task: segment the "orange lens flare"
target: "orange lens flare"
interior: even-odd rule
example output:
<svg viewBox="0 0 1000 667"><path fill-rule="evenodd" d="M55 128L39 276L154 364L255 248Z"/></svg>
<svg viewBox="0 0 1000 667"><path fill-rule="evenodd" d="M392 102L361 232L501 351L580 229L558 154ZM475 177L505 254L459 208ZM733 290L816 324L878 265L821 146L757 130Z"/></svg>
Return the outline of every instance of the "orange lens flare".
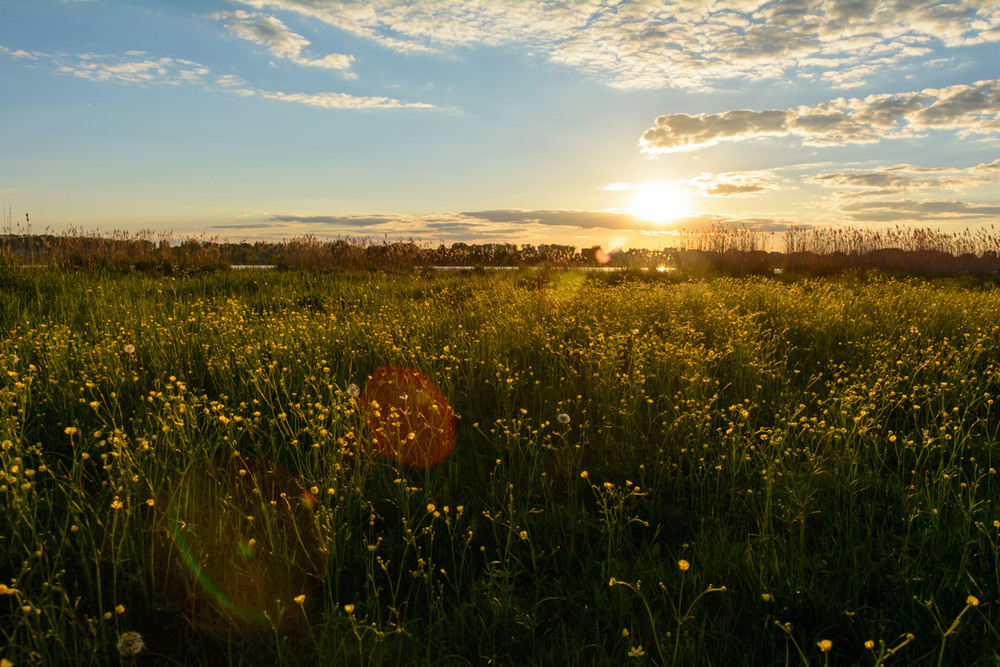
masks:
<svg viewBox="0 0 1000 667"><path fill-rule="evenodd" d="M453 411L447 400L430 379L420 371L400 366L381 366L372 374L360 398L360 404L366 427L375 445L381 454L415 467L426 468L438 463L453 450L456 436Z"/></svg>

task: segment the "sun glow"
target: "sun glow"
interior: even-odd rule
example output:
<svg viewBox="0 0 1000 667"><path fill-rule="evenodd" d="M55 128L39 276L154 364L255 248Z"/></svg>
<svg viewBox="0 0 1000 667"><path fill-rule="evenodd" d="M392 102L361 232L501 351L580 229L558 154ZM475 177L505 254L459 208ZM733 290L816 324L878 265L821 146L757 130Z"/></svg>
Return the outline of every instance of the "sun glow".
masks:
<svg viewBox="0 0 1000 667"><path fill-rule="evenodd" d="M665 184L652 184L637 187L630 196L627 211L637 218L656 223L666 223L690 215L692 211L691 204L685 192L673 185Z"/></svg>

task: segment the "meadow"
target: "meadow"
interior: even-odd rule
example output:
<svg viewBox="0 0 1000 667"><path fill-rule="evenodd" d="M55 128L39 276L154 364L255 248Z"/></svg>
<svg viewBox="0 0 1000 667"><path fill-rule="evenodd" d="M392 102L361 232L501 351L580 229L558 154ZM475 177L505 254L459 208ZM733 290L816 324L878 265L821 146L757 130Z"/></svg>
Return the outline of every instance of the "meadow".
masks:
<svg viewBox="0 0 1000 667"><path fill-rule="evenodd" d="M68 269L8 267L0 276L0 661L4 665L744 665L991 665L1000 661L1000 514L996 468L1000 467L1000 289L984 278L911 279L852 273L825 279L791 276L689 279L678 273L350 271L221 271L199 275L120 275ZM426 469L381 454L364 419L368 379L383 365L416 369L432 380L455 414L454 450Z"/></svg>

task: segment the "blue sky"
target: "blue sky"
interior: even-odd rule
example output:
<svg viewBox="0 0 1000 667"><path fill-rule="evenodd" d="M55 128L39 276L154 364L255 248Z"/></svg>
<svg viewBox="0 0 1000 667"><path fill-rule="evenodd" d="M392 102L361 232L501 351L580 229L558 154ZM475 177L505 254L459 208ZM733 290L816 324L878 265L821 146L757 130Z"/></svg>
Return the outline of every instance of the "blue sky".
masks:
<svg viewBox="0 0 1000 667"><path fill-rule="evenodd" d="M664 247L678 228L730 223L779 232L791 225L878 228L899 225L954 231L987 227L1000 216L1000 0L680 0L672 3L637 0L438 0L418 2L327 0L108 1L0 0L0 75L3 85L0 201L16 225L29 212L33 230L129 231L240 239L325 238L413 239L432 245L461 241Z"/></svg>

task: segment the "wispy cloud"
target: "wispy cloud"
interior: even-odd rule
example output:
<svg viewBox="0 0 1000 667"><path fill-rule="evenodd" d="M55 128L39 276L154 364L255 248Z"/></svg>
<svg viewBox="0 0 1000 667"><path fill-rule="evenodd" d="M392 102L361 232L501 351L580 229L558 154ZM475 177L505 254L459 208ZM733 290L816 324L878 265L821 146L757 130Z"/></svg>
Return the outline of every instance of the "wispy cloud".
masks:
<svg viewBox="0 0 1000 667"><path fill-rule="evenodd" d="M742 109L713 114L669 114L658 117L654 125L642 134L639 145L644 153L655 154L701 149L725 141L741 141L773 136L798 136L806 145L831 145L875 143L883 139L910 136L931 129L955 130L964 137L974 134L1000 135L1000 78L937 89L927 89L911 93L870 95L864 98L841 98L815 106L800 106L789 109L757 111Z"/></svg>
<svg viewBox="0 0 1000 667"><path fill-rule="evenodd" d="M800 0L781 2L766 0L677 0L668 4L659 0L580 0L561 2L546 0L510 0L472 5L464 0L439 0L417 3L400 0L240 0L246 6L290 11L319 20L401 52L446 51L470 45L522 45L552 61L574 67L619 88L706 88L718 81L735 78L756 80L787 77L795 73L825 77L837 86L858 86L872 73L925 55L934 47L957 47L1000 40L1000 5L992 0L969 0L945 3L934 0Z"/></svg>
<svg viewBox="0 0 1000 667"><path fill-rule="evenodd" d="M900 200L896 201L869 201L847 204L841 208L851 220L858 222L897 222L904 221L925 224L931 222L993 220L1000 214L1000 206L953 200Z"/></svg>
<svg viewBox="0 0 1000 667"><path fill-rule="evenodd" d="M618 182L609 184L602 189L606 191L632 191L653 190L668 188L683 194L704 197L743 197L755 195L783 187L783 179L773 170L752 170L739 172L704 172L693 178L661 182L625 183Z"/></svg>
<svg viewBox="0 0 1000 667"><path fill-rule="evenodd" d="M807 181L828 187L849 189L848 197L872 197L939 189L964 190L990 183L1000 182L1000 159L989 163L984 163L967 168L931 168L905 164L894 165L883 169L849 170L822 173L810 177Z"/></svg>
<svg viewBox="0 0 1000 667"><path fill-rule="evenodd" d="M650 228L650 224L641 221L629 214L615 212L576 210L537 210L497 209L480 211L462 211L461 215L469 218L506 223L516 223L522 225L542 224L541 225L573 227L584 229L599 228L617 230L631 230L635 231Z"/></svg>
<svg viewBox="0 0 1000 667"><path fill-rule="evenodd" d="M409 103L388 97L376 96L357 96L341 93L319 93L315 94L295 93L287 93L271 91L258 91L259 96L269 99L302 104L319 108L334 109L436 109L435 105L427 103Z"/></svg>
<svg viewBox="0 0 1000 667"><path fill-rule="evenodd" d="M779 177L771 170L754 170L739 172L704 173L693 179L686 180L686 185L697 195L707 197L745 197L759 194L779 188Z"/></svg>
<svg viewBox="0 0 1000 667"><path fill-rule="evenodd" d="M132 84L178 85L197 83L206 84L210 69L190 60L153 56L144 51L129 51L121 55L86 53L78 54L48 53L35 51L13 50L0 45L0 54L19 60L31 65L46 65L59 73L97 81L114 81Z"/></svg>
<svg viewBox="0 0 1000 667"><path fill-rule="evenodd" d="M293 223L350 227L371 227L399 221L402 219L397 216L374 215L364 216L338 215L317 215L307 216L283 214L270 217L270 221L278 223Z"/></svg>
<svg viewBox="0 0 1000 667"><path fill-rule="evenodd" d="M258 231L273 225L274 235L313 234L321 238L334 234L340 237L396 240L411 239L420 243L457 242L508 242L518 238L520 242L549 243L554 241L580 247L593 245L596 238L617 238L619 243L631 242L646 245L655 238L657 243L671 244L670 236L681 230L706 230L719 225L727 225L767 232L781 232L793 226L803 227L802 223L777 217L757 216L735 216L720 214L697 214L669 224L652 224L621 212L559 209L533 210L511 209L400 215L377 213L357 215L319 214L314 215L288 214L268 215L263 222L217 225L217 229L245 229L259 236L268 234ZM558 236L554 236L553 227L559 227Z"/></svg>
<svg viewBox="0 0 1000 667"><path fill-rule="evenodd" d="M291 30L281 21L275 17L260 13L239 10L231 12L219 12L212 17L222 20L230 31L239 38L266 46L270 52L280 58L289 60L297 64L312 67L339 70L349 78L357 78L353 73L347 72L353 61L353 56L335 53L316 58L307 55L307 51L311 44L309 40Z"/></svg>
<svg viewBox="0 0 1000 667"><path fill-rule="evenodd" d="M236 75L213 75L209 68L191 60L153 56L144 51L130 51L120 55L87 53L81 54L70 54L15 50L0 45L0 54L22 61L32 66L46 66L58 73L96 81L108 81L134 85L165 86L194 85L207 89L221 91L246 97L253 97L300 104L327 109L355 110L368 109L436 109L434 105L421 102L407 102L385 96L359 96L342 93L295 93L265 90L251 85Z"/></svg>

